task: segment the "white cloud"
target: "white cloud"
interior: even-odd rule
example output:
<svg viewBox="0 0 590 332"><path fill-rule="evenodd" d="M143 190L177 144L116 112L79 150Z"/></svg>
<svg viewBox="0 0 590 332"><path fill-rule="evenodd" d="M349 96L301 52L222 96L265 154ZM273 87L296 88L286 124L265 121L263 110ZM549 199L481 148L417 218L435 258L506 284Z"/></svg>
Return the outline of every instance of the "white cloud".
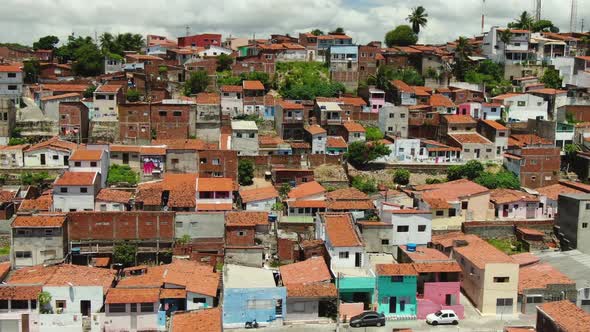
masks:
<svg viewBox="0 0 590 332"><path fill-rule="evenodd" d="M63 40L73 32L78 35L94 35L95 31L99 34L103 32L125 32L163 34L174 38L185 34L185 25L190 27L191 33L218 32L224 35L265 37L272 33L295 33L309 30L316 27L326 31L341 26L360 44L373 40L382 40L385 33L397 25L407 23L405 19L412 7L423 4L429 15L428 25L421 34L420 42L437 43L455 39L459 36L474 36L480 32L482 0L424 0L419 3L412 0L229 0L172 1L160 0L103 0L99 2L68 0L4 0L0 14L0 41L30 44L42 36L53 34ZM533 1L517 0L486 0L486 27L493 25L504 25L525 10L531 11ZM564 31L569 28L569 1L557 0L544 0L543 17L551 20ZM590 7L583 4L588 0L578 0L578 18L589 17Z"/></svg>

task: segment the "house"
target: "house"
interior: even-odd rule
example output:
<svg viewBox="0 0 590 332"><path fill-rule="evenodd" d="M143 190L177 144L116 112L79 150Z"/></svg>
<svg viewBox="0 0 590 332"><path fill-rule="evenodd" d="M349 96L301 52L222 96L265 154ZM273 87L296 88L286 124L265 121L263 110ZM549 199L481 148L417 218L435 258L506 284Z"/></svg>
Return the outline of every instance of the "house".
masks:
<svg viewBox="0 0 590 332"><path fill-rule="evenodd" d="M160 288L142 288L138 286L140 288L114 288L110 289L105 298L104 323L104 330L110 332L119 331L122 329L127 329L139 331L144 330L156 330L162 328L159 321L160 293Z"/></svg>
<svg viewBox="0 0 590 332"><path fill-rule="evenodd" d="M444 140L447 139L447 135L455 133L466 133L475 132L477 123L475 119L468 115L460 115L452 114L450 115L443 115L441 118L439 133L440 140Z"/></svg>
<svg viewBox="0 0 590 332"><path fill-rule="evenodd" d="M325 212L327 206L325 198L326 189L317 182L315 181L302 183L290 190L284 202L286 206L286 214L288 219L305 219L310 223L318 212Z"/></svg>
<svg viewBox="0 0 590 332"><path fill-rule="evenodd" d="M486 138L490 141L494 143L495 149L495 159L503 159L504 152L508 147L509 129L500 123L494 120L480 120L477 125L477 130L479 134Z"/></svg>
<svg viewBox="0 0 590 332"><path fill-rule="evenodd" d="M220 308L212 308L208 309L204 309L195 311L179 312L174 313L171 320L170 327L170 332L182 332L186 331L201 332L220 332L223 330L222 325L222 312Z"/></svg>
<svg viewBox="0 0 590 332"><path fill-rule="evenodd" d="M475 159L480 160L492 160L496 159L496 152L494 144L486 138L477 133L468 133L470 132L462 133L457 132L455 133L448 134L448 142L450 146L455 146L461 148L462 159L467 160L471 160Z"/></svg>
<svg viewBox="0 0 590 332"><path fill-rule="evenodd" d="M18 100L22 95L23 91L23 81L24 77L22 67L19 65L10 64L6 63L0 63L0 97L7 98L11 100L16 104Z"/></svg>
<svg viewBox="0 0 590 332"><path fill-rule="evenodd" d="M505 108L505 114L506 112L505 120L509 122L525 122L530 119L534 119L538 118L545 119L550 119L548 115L548 103L540 97L530 94L524 94L508 93L502 95L496 96L492 98L492 103L501 103Z"/></svg>
<svg viewBox="0 0 590 332"><path fill-rule="evenodd" d="M341 125L343 117L343 110L337 102L327 101L320 101L316 100L315 107L315 111L316 117L319 121L319 124L323 127L330 126Z"/></svg>
<svg viewBox="0 0 590 332"><path fill-rule="evenodd" d="M389 239L381 239L381 244L388 244L383 241L388 240L389 245L400 246L409 244L424 245L428 244L431 240L432 228L432 213L428 211L409 209L396 209L386 208L385 204L381 213L381 220L385 223L391 224L393 230L393 234Z"/></svg>
<svg viewBox="0 0 590 332"><path fill-rule="evenodd" d="M93 119L103 120L110 119L116 119L118 114L118 104L123 102L124 98L122 85L118 84L105 84L98 87L94 92L93 107L90 118Z"/></svg>
<svg viewBox="0 0 590 332"><path fill-rule="evenodd" d="M109 169L109 159L107 151L100 149L95 150L85 149L76 149L69 158L69 172L97 172L101 178L101 186L102 188L106 187L107 176Z"/></svg>
<svg viewBox="0 0 590 332"><path fill-rule="evenodd" d="M255 320L263 326L272 323L281 325L282 320L286 318L286 309L287 291L285 287L278 285L272 270L229 264L225 264L223 270L223 292L224 296L223 307L223 324L224 328L236 327L243 327L246 322L251 322Z"/></svg>
<svg viewBox="0 0 590 332"><path fill-rule="evenodd" d="M243 209L249 211L263 211L270 212L274 207L277 201L279 195L276 189L272 186L261 188L257 188L245 190L240 190L239 195L242 206Z"/></svg>
<svg viewBox="0 0 590 332"><path fill-rule="evenodd" d="M225 235L226 245L231 246L254 246L256 234L264 234L268 233L270 228L268 212L235 211L226 213L225 222L226 228Z"/></svg>
<svg viewBox="0 0 590 332"><path fill-rule="evenodd" d="M19 193L17 189L17 191L5 190L0 190L0 220L7 220L11 219L16 212L15 205L17 196Z"/></svg>
<svg viewBox="0 0 590 332"><path fill-rule="evenodd" d="M305 128L306 134L306 141L311 142L311 146L312 154L326 154L326 148L327 134L326 130L318 125L313 125Z"/></svg>
<svg viewBox="0 0 590 332"><path fill-rule="evenodd" d="M500 103L483 103L481 104L482 108L481 110L482 114L481 119L484 120L501 120L502 118L502 114L505 113L504 106Z"/></svg>
<svg viewBox="0 0 590 332"><path fill-rule="evenodd" d="M531 32L529 30L515 29L508 29L511 32L509 43L504 43L501 39L501 33L505 31L506 29L493 26L490 31L484 34L482 52L483 50L483 55L495 62L503 62L509 64L515 64L531 60L535 60L535 54L530 45Z"/></svg>
<svg viewBox="0 0 590 332"><path fill-rule="evenodd" d="M434 94L429 97L429 104L432 110L440 114L456 114L457 108L453 101L449 98L441 94Z"/></svg>
<svg viewBox="0 0 590 332"><path fill-rule="evenodd" d="M561 194L577 194L590 193L590 186L586 185L582 183L563 180L560 180L559 183L539 188L536 189L540 202L543 206L543 214L552 219L558 211L558 196Z"/></svg>
<svg viewBox="0 0 590 332"><path fill-rule="evenodd" d="M193 245L193 244L206 246L210 245L214 246L216 242L220 241L223 247L223 238L225 231L225 219L224 212L176 212L174 220L175 224L174 231L174 235L176 239L181 239L186 236L190 237L191 241L189 245L191 245L191 250L197 251Z"/></svg>
<svg viewBox="0 0 590 332"><path fill-rule="evenodd" d="M377 264L376 269L376 291L378 295L377 301L378 305L377 311L388 316L411 317L416 317L417 313L416 296L418 274L412 264Z"/></svg>
<svg viewBox="0 0 590 332"><path fill-rule="evenodd" d="M535 188L542 187L557 183L561 164L560 149L555 147L553 142L543 139L535 135L511 135L508 144L509 145L504 156L504 166L519 177L521 186L534 189Z"/></svg>
<svg viewBox="0 0 590 332"><path fill-rule="evenodd" d="M17 211L24 212L34 213L41 212L47 212L51 211L53 204L52 194L52 190L48 190L44 192L40 196L34 199L29 198L27 199L23 199Z"/></svg>
<svg viewBox="0 0 590 332"><path fill-rule="evenodd" d="M518 292L519 296L518 302L521 306L518 310L525 314L532 314L536 312L536 308L544 303L554 301L557 299L566 299L573 302L576 302L577 291L575 282L549 264L545 263L537 263L520 267L519 274Z"/></svg>
<svg viewBox="0 0 590 332"><path fill-rule="evenodd" d="M359 76L358 65L358 46L354 45L332 45L327 49L326 58L326 63L328 64L330 73L330 79L333 81L342 83L347 89L354 90L358 89L358 80Z"/></svg>
<svg viewBox="0 0 590 332"><path fill-rule="evenodd" d="M461 148L452 146L445 145L437 141L426 139L421 139L420 142L420 147L417 151L421 152L417 157L422 161L438 163L445 162L456 162L461 160Z"/></svg>
<svg viewBox="0 0 590 332"><path fill-rule="evenodd" d="M203 33L205 34L198 34L190 36L178 37L177 43L178 47L193 47L191 48L199 47L203 48L213 46L221 46L221 41L222 37L221 34Z"/></svg>
<svg viewBox="0 0 590 332"><path fill-rule="evenodd" d="M220 89L221 91L221 113L225 115L229 115L233 117L242 114L244 110L243 88L239 85L222 85Z"/></svg>
<svg viewBox="0 0 590 332"><path fill-rule="evenodd" d="M40 107L44 115L53 121L57 121L59 117L59 105L63 102L79 102L81 99L81 94L76 92L62 94L46 96L40 99Z"/></svg>
<svg viewBox="0 0 590 332"><path fill-rule="evenodd" d="M543 98L543 100L547 102L549 117L545 120L556 119L558 114L558 110L568 104L568 90L561 90L550 88L542 88L540 89L534 89L527 91L531 94Z"/></svg>
<svg viewBox="0 0 590 332"><path fill-rule="evenodd" d="M67 249L67 242L66 219L66 215L19 215L12 221L11 228L11 246L12 250L11 259L11 263L14 268L19 268L27 266L31 266L53 262L63 259Z"/></svg>
<svg viewBox="0 0 590 332"><path fill-rule="evenodd" d="M535 196L522 191L511 189L493 189L490 194L490 202L494 208L495 217L498 219L515 219L519 220L530 219L536 219L543 218L543 210L540 204L540 200Z"/></svg>
<svg viewBox="0 0 590 332"><path fill-rule="evenodd" d="M4 145L9 143L9 139L12 135L16 122L16 104L11 100L7 98L0 98L0 139Z"/></svg>
<svg viewBox="0 0 590 332"><path fill-rule="evenodd" d="M180 174L166 173L162 180L146 182L139 184L135 196L135 205L137 210L152 211L170 210L175 211L194 211L196 206L195 198L196 196L196 180L199 175L192 173Z"/></svg>
<svg viewBox="0 0 590 332"><path fill-rule="evenodd" d="M114 189L102 188L98 193L96 197L95 204L95 211L127 211L131 209L130 205L133 194L132 192Z"/></svg>
<svg viewBox="0 0 590 332"><path fill-rule="evenodd" d="M196 204L195 211L227 211L232 210L233 194L234 190L234 183L231 178L196 178L196 198L195 200Z"/></svg>
<svg viewBox="0 0 590 332"><path fill-rule="evenodd" d="M189 135L194 136L198 139L204 140L208 142L214 141L218 141L221 130L220 128L221 124L221 99L219 93L209 93L203 92L196 95L196 114L191 113L191 117L195 116L195 126L189 126ZM190 120L191 124L194 121Z"/></svg>
<svg viewBox="0 0 590 332"><path fill-rule="evenodd" d="M327 193L326 196L326 205L329 212L351 212L354 216L362 219L368 216L375 208L373 202L368 195L357 189L351 187L349 188L344 188L335 190Z"/></svg>
<svg viewBox="0 0 590 332"><path fill-rule="evenodd" d="M259 144L258 143L258 128L254 121L232 121L232 137L231 141L232 149L233 150L237 151L238 155L258 155Z"/></svg>
<svg viewBox="0 0 590 332"><path fill-rule="evenodd" d="M22 326L29 326L30 322L30 315L35 316L38 312L37 303L39 294L42 292L42 285L4 285L0 285L0 300L3 304L2 311L0 314L0 325L4 329L12 331L22 331ZM3 263L3 265L7 267L6 272L3 277L9 272L10 263Z"/></svg>
<svg viewBox="0 0 590 332"><path fill-rule="evenodd" d="M407 107L401 106L395 106L390 103L385 103L379 110L379 128L383 133L392 135L396 137L404 138L408 137L409 117L409 111Z"/></svg>
<svg viewBox="0 0 590 332"><path fill-rule="evenodd" d="M152 138L151 127L151 104L138 102L138 103L122 104L118 105L119 134L118 141L125 144L149 144Z"/></svg>
<svg viewBox="0 0 590 332"><path fill-rule="evenodd" d="M372 113L379 113L381 108L385 105L385 91L375 88L369 88L368 93L369 91L368 101L371 114Z"/></svg>
<svg viewBox="0 0 590 332"><path fill-rule="evenodd" d="M24 151L28 149L31 146L28 144L22 144L20 145L14 145L0 146L0 166L8 168L20 168L24 167Z"/></svg>
<svg viewBox="0 0 590 332"><path fill-rule="evenodd" d="M555 227L556 235L559 240L563 250L571 250L576 249L585 253L590 253L590 244L588 240L590 233L589 221L590 213L590 194L570 194L560 193L558 197L558 206L559 212L555 221Z"/></svg>
<svg viewBox="0 0 590 332"><path fill-rule="evenodd" d="M53 211L60 212L85 211L94 211L95 198L100 189L101 175L96 172L74 172L68 171L53 182Z"/></svg>
<svg viewBox="0 0 590 332"><path fill-rule="evenodd" d="M347 143L351 143L359 141L364 142L366 141L365 128L357 122L348 121L343 123L344 132L345 132L344 138Z"/></svg>
<svg viewBox="0 0 590 332"><path fill-rule="evenodd" d="M476 236L465 237L459 236L454 238L450 235L446 235L453 240L451 256L460 264L462 271L461 276L463 293L470 299L482 315L514 315L517 311L517 304L519 269L519 265L513 261L510 257L485 241ZM437 236L433 236L434 243Z"/></svg>
<svg viewBox="0 0 590 332"><path fill-rule="evenodd" d="M272 155L293 155L293 149L290 143L285 142L282 138L272 135L259 135L259 155L263 156Z"/></svg>
<svg viewBox="0 0 590 332"><path fill-rule="evenodd" d="M151 113L150 126L152 133L155 132L157 139L186 139L189 132L189 128L196 127L196 119L191 119L192 110L195 106L193 104L175 100L163 100L163 101L151 104L150 115Z"/></svg>
<svg viewBox="0 0 590 332"><path fill-rule="evenodd" d="M333 155L341 155L347 152L348 148L348 145L344 139L340 136L328 136L326 142L327 140L326 147L326 154Z"/></svg>
<svg viewBox="0 0 590 332"><path fill-rule="evenodd" d="M575 304L568 300L564 299L564 300L546 303L537 306L537 311L536 332L567 331L583 331L590 328L590 314L579 308Z"/></svg>
<svg viewBox="0 0 590 332"><path fill-rule="evenodd" d="M56 137L50 139L31 146L24 153L24 159L25 167L65 167L69 166L69 157L77 147L77 144L61 140Z"/></svg>
<svg viewBox="0 0 590 332"><path fill-rule="evenodd" d="M164 139L152 141L152 144L158 146L165 146L166 150L165 162L166 160L165 168L167 173L197 173L199 170L199 152L205 150L215 147L216 150L218 144L212 144L196 139Z"/></svg>
<svg viewBox="0 0 590 332"><path fill-rule="evenodd" d="M313 257L300 262L284 265L279 267L282 283L287 288L286 309L286 321L317 321L323 318L328 321L332 321L327 314L327 309L334 304L337 294L336 286L330 282L332 277L323 257Z"/></svg>
<svg viewBox="0 0 590 332"><path fill-rule="evenodd" d="M265 88L261 81L250 81L246 80L242 82L243 96L244 114L252 114L261 116L265 108L264 101L265 92Z"/></svg>
<svg viewBox="0 0 590 332"><path fill-rule="evenodd" d="M314 181L314 171L311 169L293 168L289 168L275 167L273 166L271 170L271 178L276 188L278 188L284 184L288 184L292 187L305 183Z"/></svg>
<svg viewBox="0 0 590 332"><path fill-rule="evenodd" d="M88 138L89 128L89 109L83 102L61 102L59 105L59 134L61 138L81 142L86 142Z"/></svg>
<svg viewBox="0 0 590 332"><path fill-rule="evenodd" d="M459 318L464 318L464 306L460 303L461 295L460 291L461 287L461 283L460 274L462 271L458 263L453 261L431 261L433 262L414 263L412 265L418 274L417 279L417 319L425 319L428 314L434 313L440 310L453 310Z"/></svg>
<svg viewBox="0 0 590 332"><path fill-rule="evenodd" d="M303 140L304 136L304 131L305 117L303 104L285 101L279 101L276 107L275 116L275 129L280 137L286 140Z"/></svg>

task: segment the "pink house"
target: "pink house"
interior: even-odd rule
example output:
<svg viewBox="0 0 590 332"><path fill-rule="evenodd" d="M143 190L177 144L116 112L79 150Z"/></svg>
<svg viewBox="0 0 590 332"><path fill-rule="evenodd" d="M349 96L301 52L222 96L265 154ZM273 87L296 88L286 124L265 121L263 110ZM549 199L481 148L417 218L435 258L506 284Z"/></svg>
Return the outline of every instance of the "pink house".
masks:
<svg viewBox="0 0 590 332"><path fill-rule="evenodd" d="M372 89L369 89L369 102L370 112L373 113L378 113L380 109L384 106L385 102L385 92L382 90L374 88L370 88Z"/></svg>
<svg viewBox="0 0 590 332"><path fill-rule="evenodd" d="M459 105L457 109L457 114L462 115L469 115L477 119L481 117L482 104L480 103L468 102L469 103L464 103Z"/></svg>
<svg viewBox="0 0 590 332"><path fill-rule="evenodd" d="M420 263L414 263L413 266L418 273L417 296L417 319L425 319L428 314L436 312L445 309L453 310L461 319L464 317L464 308L460 301L460 287L461 289L460 275L461 269L457 262L451 261L438 262Z"/></svg>
<svg viewBox="0 0 590 332"><path fill-rule="evenodd" d="M490 200L494 207L495 215L496 219L517 219L521 220L526 219L535 219L544 218L539 198L535 196L522 191L510 189L496 189L491 191Z"/></svg>

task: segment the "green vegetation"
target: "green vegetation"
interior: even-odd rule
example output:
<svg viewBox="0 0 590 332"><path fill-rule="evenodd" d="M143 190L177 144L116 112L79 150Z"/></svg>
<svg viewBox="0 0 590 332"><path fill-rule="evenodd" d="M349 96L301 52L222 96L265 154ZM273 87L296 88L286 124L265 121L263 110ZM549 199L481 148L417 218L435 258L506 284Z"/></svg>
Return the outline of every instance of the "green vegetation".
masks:
<svg viewBox="0 0 590 332"><path fill-rule="evenodd" d="M234 59L229 55L226 54L222 54L217 57L217 69L215 69L219 72L227 71L231 70L231 66L233 63Z"/></svg>
<svg viewBox="0 0 590 332"><path fill-rule="evenodd" d="M186 234L180 238L176 240L176 243L180 245L184 245L188 244L191 240L191 239L190 235Z"/></svg>
<svg viewBox="0 0 590 332"><path fill-rule="evenodd" d="M20 178L22 186L23 185L28 185L39 186L45 182L51 178L47 172L42 172L34 173L26 172L21 174L21 178Z"/></svg>
<svg viewBox="0 0 590 332"><path fill-rule="evenodd" d="M25 83L33 84L38 82L38 77L40 73L40 64L38 60L27 60L29 61L24 61L23 69L24 75L24 79Z"/></svg>
<svg viewBox="0 0 590 332"><path fill-rule="evenodd" d="M503 64L494 63L492 60L485 60L480 62L474 67L468 70L465 74L465 81L474 84L485 84L486 90L494 96L508 92L511 88L511 82L504 79L504 68Z"/></svg>
<svg viewBox="0 0 590 332"><path fill-rule="evenodd" d="M284 207L284 204L281 202L277 202L274 204L273 205L271 209L273 211L283 211Z"/></svg>
<svg viewBox="0 0 590 332"><path fill-rule="evenodd" d="M318 29L313 29L311 32L312 35L317 36L324 35L324 32L322 30Z"/></svg>
<svg viewBox="0 0 590 332"><path fill-rule="evenodd" d="M288 194L291 190L292 189L290 185L287 183L283 183L285 184L282 184L278 191L279 193L280 198L283 199L287 198Z"/></svg>
<svg viewBox="0 0 590 332"><path fill-rule="evenodd" d="M355 166L363 166L367 164L372 161L376 160L377 158L389 155L391 152L389 148L383 144L378 142L371 142L369 143L358 141L350 144L347 151L344 156L349 162Z"/></svg>
<svg viewBox="0 0 590 332"><path fill-rule="evenodd" d="M444 179L432 178L426 178L425 183L428 184L438 184L446 182Z"/></svg>
<svg viewBox="0 0 590 332"><path fill-rule="evenodd" d="M377 185L375 179L369 176L363 175L359 175L361 176L357 176L352 179L352 187L353 187L367 194L371 194L377 192Z"/></svg>
<svg viewBox="0 0 590 332"><path fill-rule="evenodd" d="M47 314L52 312L50 304L52 299L52 297L50 293L46 291L41 291L43 292L40 292L37 299L39 304L41 314Z"/></svg>
<svg viewBox="0 0 590 332"><path fill-rule="evenodd" d="M86 98L92 98L95 91L97 87L93 85L91 85L84 91L83 96Z"/></svg>
<svg viewBox="0 0 590 332"><path fill-rule="evenodd" d="M183 87L183 93L185 96L189 96L203 92L207 89L210 80L207 72L203 70L199 70L191 73L189 78L186 81Z"/></svg>
<svg viewBox="0 0 590 332"><path fill-rule="evenodd" d="M290 99L310 100L319 97L334 97L345 90L344 86L340 83L330 81L328 69L324 64L316 62L281 62L276 64L277 70L277 87L283 98Z"/></svg>
<svg viewBox="0 0 590 332"><path fill-rule="evenodd" d="M259 126L263 124L264 120L265 119L261 118L258 114L242 114L237 116L236 116L232 119L236 120L253 121Z"/></svg>
<svg viewBox="0 0 590 332"><path fill-rule="evenodd" d="M387 47L402 46L407 46L416 44L418 40L417 34L413 31L411 27L407 25L399 25L394 29L388 32L385 36L385 43Z"/></svg>
<svg viewBox="0 0 590 332"><path fill-rule="evenodd" d="M224 266L223 262L217 262L215 266L215 271L218 272L222 272L223 270L223 264Z"/></svg>
<svg viewBox="0 0 590 332"><path fill-rule="evenodd" d="M113 259L115 263L121 264L125 267L134 265L135 261L135 257L137 253L137 247L134 245L126 243L116 244L113 250Z"/></svg>
<svg viewBox="0 0 590 332"><path fill-rule="evenodd" d="M376 141L380 140L384 138L384 134L382 133L378 127L372 126L367 126L366 128L365 126L366 135L366 139L369 141Z"/></svg>
<svg viewBox="0 0 590 332"><path fill-rule="evenodd" d="M42 49L45 50L51 50L55 49L55 47L59 42L59 38L55 36L51 35L41 37L38 41L33 43L33 49L38 50Z"/></svg>
<svg viewBox="0 0 590 332"><path fill-rule="evenodd" d="M394 173L393 178L393 182L400 185L404 185L404 186L409 184L410 180L411 172L405 169L396 169Z"/></svg>
<svg viewBox="0 0 590 332"><path fill-rule="evenodd" d="M264 86L268 87L270 83L270 78L268 74L263 72L253 72L243 73L238 76L233 76L231 71L224 71L217 74L217 86L228 85L241 85L243 80L256 80L261 81Z"/></svg>
<svg viewBox="0 0 590 332"><path fill-rule="evenodd" d="M452 181L457 179L466 178L470 180L473 180L479 176L484 170L484 166L479 161L475 160L469 160L465 165L450 166L447 173L447 178Z"/></svg>
<svg viewBox="0 0 590 332"><path fill-rule="evenodd" d="M526 251L523 246L521 242L515 241L513 241L509 239L488 239L487 242L495 247L501 251L509 255L525 252Z"/></svg>
<svg viewBox="0 0 590 332"><path fill-rule="evenodd" d="M508 28L513 29L518 29L531 30L535 21L534 22L534 18L526 11L523 11L518 18L516 18L515 22L512 22L508 23Z"/></svg>
<svg viewBox="0 0 590 332"><path fill-rule="evenodd" d="M102 52L106 55L110 55L112 59L114 57L112 55L117 55L122 58L124 56L124 52L127 51L139 52L145 46L145 42L141 34L136 34L126 33L114 35L107 32L102 34L99 38L99 40Z"/></svg>
<svg viewBox="0 0 590 332"><path fill-rule="evenodd" d="M391 66L385 66L385 65L378 68L376 76L368 78L368 84L375 85L381 89L387 89L389 86L389 81L394 80L400 80L404 82L409 85L413 85L418 86L424 85L424 79L416 69L412 67L399 68Z"/></svg>
<svg viewBox="0 0 590 332"><path fill-rule="evenodd" d="M520 189L520 182L516 176L511 172L505 169L495 172L486 171L484 165L480 162L476 160L472 160L463 165L452 166L447 169L447 178L449 181L466 178L475 182L487 188L492 189L506 188L509 189Z"/></svg>
<svg viewBox="0 0 590 332"><path fill-rule="evenodd" d="M2 256L9 255L10 253L10 247L8 246L3 246L5 247L0 247L0 256Z"/></svg>
<svg viewBox="0 0 590 332"><path fill-rule="evenodd" d="M459 37L455 50L454 60L454 64L452 65L453 73L457 80L464 81L466 73L470 68L470 62L469 56L471 56L473 52L473 48L468 39L464 37Z"/></svg>
<svg viewBox="0 0 590 332"><path fill-rule="evenodd" d="M140 93L138 90L134 89L129 89L127 92L126 98L128 102L138 102L140 99L141 94Z"/></svg>
<svg viewBox="0 0 590 332"><path fill-rule="evenodd" d="M9 140L8 145L10 146L26 144L27 143L27 139L26 138L18 137L11 137Z"/></svg>
<svg viewBox="0 0 590 332"><path fill-rule="evenodd" d="M136 185L138 182L138 174L131 169L128 165L120 165L114 164L110 166L107 178L107 184L111 185L123 183L131 185Z"/></svg>
<svg viewBox="0 0 590 332"><path fill-rule="evenodd" d="M240 185L249 185L253 184L254 170L254 164L251 160L245 159L241 159L240 161L239 159L238 174L238 180Z"/></svg>
<svg viewBox="0 0 590 332"><path fill-rule="evenodd" d="M542 83L548 88L558 89L562 87L562 79L559 74L559 71L553 68L548 68L544 73L540 80L541 84Z"/></svg>
<svg viewBox="0 0 590 332"><path fill-rule="evenodd" d="M410 24L411 22L413 32L417 35L420 33L420 29L426 27L428 20L428 15L426 12L425 8L423 6L419 6L415 8L414 8L411 13L406 19Z"/></svg>

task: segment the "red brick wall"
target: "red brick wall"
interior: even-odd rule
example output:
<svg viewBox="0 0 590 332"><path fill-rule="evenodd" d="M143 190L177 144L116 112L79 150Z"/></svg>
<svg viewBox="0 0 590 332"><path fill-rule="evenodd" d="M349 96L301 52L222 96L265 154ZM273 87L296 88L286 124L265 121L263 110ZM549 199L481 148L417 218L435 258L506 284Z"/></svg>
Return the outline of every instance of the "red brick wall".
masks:
<svg viewBox="0 0 590 332"><path fill-rule="evenodd" d="M199 164L199 177L209 178L213 177L213 172L221 172L222 177L231 178L237 181L238 160L237 151L227 150L203 150L198 152ZM213 165L213 159L219 159L219 165ZM201 159L206 159L206 163L200 163Z"/></svg>
<svg viewBox="0 0 590 332"><path fill-rule="evenodd" d="M182 37L178 37L178 47L188 47L193 46L194 43L196 47L204 47L212 45L221 46L221 38L222 38L221 34L201 34L197 35Z"/></svg>
<svg viewBox="0 0 590 332"><path fill-rule="evenodd" d="M289 239L282 239L280 237L277 241L277 246L278 256L280 261L290 261L292 262L298 260L298 252L294 249L297 242Z"/></svg>
<svg viewBox="0 0 590 332"><path fill-rule="evenodd" d="M59 104L59 126L61 135L65 135L65 130L68 130L76 128L80 130L80 134L82 138L88 138L88 109L83 103L79 102L63 102Z"/></svg>
<svg viewBox="0 0 590 332"><path fill-rule="evenodd" d="M521 151L521 155L524 159L524 166L521 166L520 175L521 185L530 188L538 188L558 183L559 179L560 164L561 160L560 151L558 148L543 148L545 147L535 148L523 148Z"/></svg>
<svg viewBox="0 0 590 332"><path fill-rule="evenodd" d="M69 212L68 231L70 240L140 240L163 239L172 240L174 237L174 213L168 212L147 212L132 211L128 212Z"/></svg>
<svg viewBox="0 0 590 332"><path fill-rule="evenodd" d="M226 226L225 235L226 235L225 239L226 245L231 246L251 246L255 245L254 239L255 237L255 227L243 226ZM239 232L243 232L242 236L239 235Z"/></svg>
<svg viewBox="0 0 590 332"><path fill-rule="evenodd" d="M141 104L122 104L118 106L119 122L119 139L124 142L130 140L140 139L143 140L151 140L150 118L149 120L150 108L149 104L139 103ZM146 130L142 130L143 127Z"/></svg>

